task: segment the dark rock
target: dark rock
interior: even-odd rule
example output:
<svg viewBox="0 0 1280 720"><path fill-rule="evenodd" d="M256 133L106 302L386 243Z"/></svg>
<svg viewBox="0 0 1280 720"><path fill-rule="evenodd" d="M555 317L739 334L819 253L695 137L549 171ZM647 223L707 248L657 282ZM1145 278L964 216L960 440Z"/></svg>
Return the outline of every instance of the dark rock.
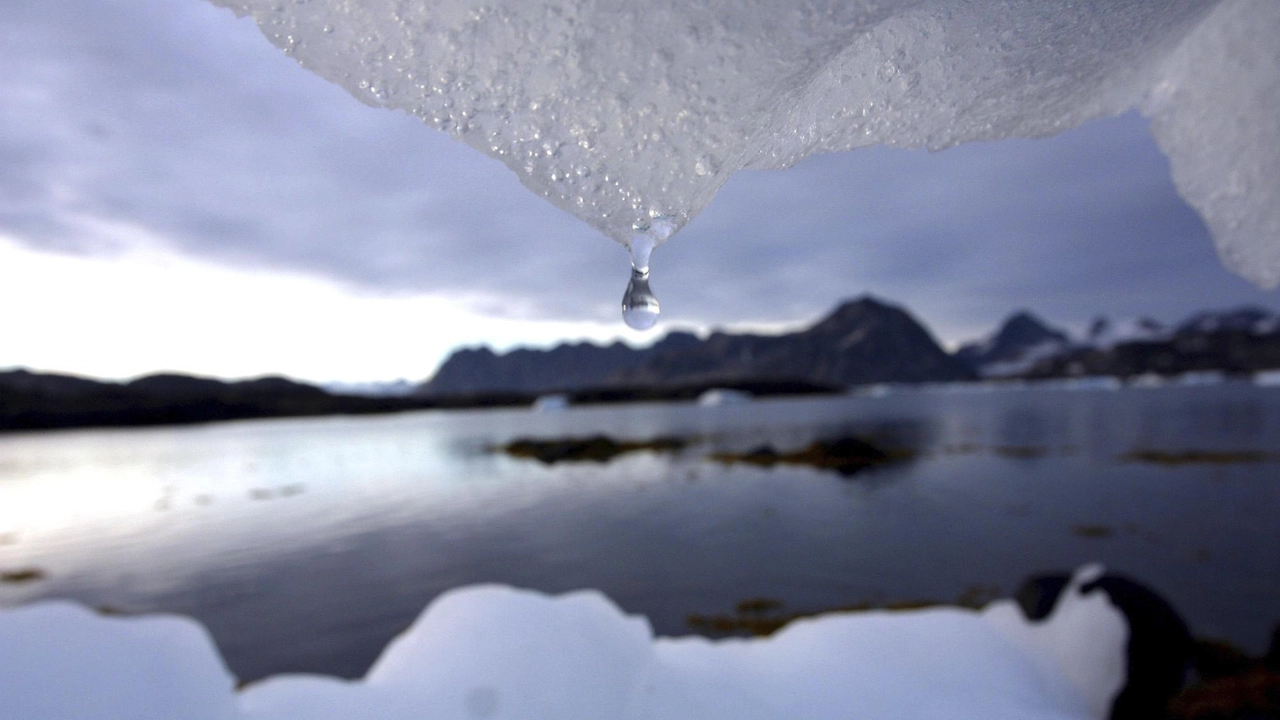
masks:
<svg viewBox="0 0 1280 720"><path fill-rule="evenodd" d="M845 437L829 440L820 440L798 450L783 453L770 446L760 446L743 453L715 453L711 458L729 464L740 462L766 467L778 464L802 465L825 470L831 470L845 476L850 476L869 468L909 458L912 454L907 451L888 451L859 438Z"/></svg>
<svg viewBox="0 0 1280 720"><path fill-rule="evenodd" d="M1030 577L1020 585L1014 597L1025 617L1032 621L1040 621L1047 617L1052 611L1059 597L1070 581L1070 574L1063 572Z"/></svg>
<svg viewBox="0 0 1280 720"><path fill-rule="evenodd" d="M1129 630L1125 683L1111 706L1110 720L1146 720L1163 717L1170 701L1182 688L1192 656L1193 645L1187 625L1169 603L1152 590L1125 576L1108 573L1082 586L1081 591L1086 594L1100 590L1107 594L1111 603L1125 616ZM1069 576L1063 572L1029 578L1019 588L1016 598L1026 617L1033 621L1044 621L1069 583Z"/></svg>
<svg viewBox="0 0 1280 720"><path fill-rule="evenodd" d="M1081 587L1082 592L1105 591L1111 601L1127 618L1130 633L1127 645L1127 676L1125 684L1112 705L1110 720L1140 720L1157 717L1164 713L1170 700L1182 687L1192 652L1192 641L1187 625L1170 604L1153 591L1127 577L1109 573Z"/></svg>
<svg viewBox="0 0 1280 720"><path fill-rule="evenodd" d="M530 439L517 439L500 448L504 452L514 457L534 459L547 465L563 462L589 462L606 463L622 454L644 450L664 452L678 451L687 444L679 438L662 437L647 441L617 441L602 435L583 438L568 438L544 440Z"/></svg>

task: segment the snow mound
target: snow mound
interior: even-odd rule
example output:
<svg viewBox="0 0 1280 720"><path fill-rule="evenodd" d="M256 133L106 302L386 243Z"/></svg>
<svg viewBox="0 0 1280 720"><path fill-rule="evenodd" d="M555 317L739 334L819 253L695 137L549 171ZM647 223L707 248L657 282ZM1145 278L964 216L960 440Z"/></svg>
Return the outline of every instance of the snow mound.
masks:
<svg viewBox="0 0 1280 720"><path fill-rule="evenodd" d="M169 617L109 618L68 603L45 603L0 612L0 691L6 720L152 719L361 720L497 718L742 720L856 715L861 718L1069 720L1105 716L1124 679L1127 625L1104 591L1080 594L1081 572L1044 623L1028 623L1012 601L1000 601L979 612L952 608L831 615L795 622L770 638L749 640L655 639L645 618L625 615L599 592L585 591L555 597L493 585L457 589L441 596L386 650L360 682L310 675L279 675L237 691L207 634L196 623Z"/></svg>
<svg viewBox="0 0 1280 720"><path fill-rule="evenodd" d="M1280 114L1280 4L1270 0L1096 0L1066 4L1027 0L813 0L709 0L692 4L667 0L518 0L407 2L400 0L212 0L256 19L266 37L302 64L372 105L404 110L507 164L529 188L624 244L643 231L659 244L694 217L733 173L743 168L784 168L811 154L880 144L938 149L963 142L1051 134L1135 107L1151 117L1153 134L1170 159L1177 188L1209 224L1227 266L1264 286L1280 284L1280 131L1273 119Z"/></svg>

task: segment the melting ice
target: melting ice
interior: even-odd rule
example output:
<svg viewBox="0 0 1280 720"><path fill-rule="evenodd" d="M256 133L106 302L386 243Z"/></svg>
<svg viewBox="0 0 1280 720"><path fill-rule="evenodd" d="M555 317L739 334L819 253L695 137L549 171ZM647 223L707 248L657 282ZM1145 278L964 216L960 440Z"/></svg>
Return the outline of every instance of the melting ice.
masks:
<svg viewBox="0 0 1280 720"><path fill-rule="evenodd" d="M646 330L655 326L660 311L659 304L649 285L651 255L654 249L674 231L674 225L669 217L661 217L634 226L635 233L627 244L631 262L631 274L622 302L622 313L624 321L631 329Z"/></svg>
<svg viewBox="0 0 1280 720"><path fill-rule="evenodd" d="M1226 265L1262 286L1280 285L1280 92L1280 3L1270 0L1091 0L1067 4L1029 0L704 0L692 4L667 0L441 0L414 2L399 0L212 0L256 19L266 37L305 66L372 105L402 109L503 162L531 189L626 246L636 226L664 216L674 232L695 216L734 172L744 168L784 168L808 155L880 144L937 149L968 141L1053 134L1092 119L1136 108L1150 118L1153 135L1169 158L1176 187L1206 220Z"/></svg>

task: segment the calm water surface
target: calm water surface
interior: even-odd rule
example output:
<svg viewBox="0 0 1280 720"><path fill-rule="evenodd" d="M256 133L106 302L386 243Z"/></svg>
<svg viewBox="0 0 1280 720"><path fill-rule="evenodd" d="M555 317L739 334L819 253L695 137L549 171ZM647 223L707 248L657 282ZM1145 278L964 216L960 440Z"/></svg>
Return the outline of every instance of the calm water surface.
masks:
<svg viewBox="0 0 1280 720"><path fill-rule="evenodd" d="M234 672L245 680L287 670L355 675L441 591L468 583L501 582L553 592L599 587L627 611L647 615L660 635L689 634L688 615L726 613L746 597L776 597L791 611L909 600L952 600L977 583L1011 593L1025 575L1098 560L1156 587L1180 609L1197 632L1261 651L1280 609L1280 391L1244 385L1073 392L1043 388L989 392L912 391L874 397L763 401L715 408L662 404L574 409L556 414L515 411L431 412L375 417L240 422L196 427L19 434L0 437L0 571L39 568L44 579L0 585L0 607L56 596L130 612L177 611L207 624ZM746 450L764 443L786 448L848 433L919 451L915 459L848 478L812 469L726 466L706 458L715 450ZM631 440L678 434L698 441L679 454L634 453L607 464L540 465L487 451L510 438L580 436L600 432ZM1265 453L1264 459L1163 464L1126 459L1132 451Z"/></svg>

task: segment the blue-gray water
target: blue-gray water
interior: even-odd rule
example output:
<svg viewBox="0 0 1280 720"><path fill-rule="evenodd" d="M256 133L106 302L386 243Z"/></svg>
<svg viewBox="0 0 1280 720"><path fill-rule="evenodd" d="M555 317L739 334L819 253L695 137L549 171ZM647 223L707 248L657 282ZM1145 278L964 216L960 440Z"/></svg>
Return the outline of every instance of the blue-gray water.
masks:
<svg viewBox="0 0 1280 720"><path fill-rule="evenodd" d="M792 611L907 600L951 600L976 583L1012 592L1023 576L1099 560L1165 593L1201 636L1226 638L1254 651L1262 650L1280 607L1280 389L1231 384L1208 387L1074 391L1034 389L975 392L912 391L874 397L764 401L712 408L675 403L574 409L559 414L518 411L427 412L391 416L242 422L195 427L18 434L0 437L0 571L39 568L44 579L0 585L0 606L59 596L126 611L168 611L196 616L210 628L234 672L246 680L285 670L360 675L382 647L442 590L490 580L553 592L600 587L627 611L648 615L660 634L688 634L690 613L726 613L745 597L776 597ZM705 457L712 450L802 446L812 440L850 434L920 451L915 459L848 478L802 467L725 466ZM676 434L700 439L679 455L631 454L606 465L564 464L548 467L485 450L516 436L581 436L600 432L629 440ZM1265 452L1263 460L1162 464L1125 459L1133 451Z"/></svg>

